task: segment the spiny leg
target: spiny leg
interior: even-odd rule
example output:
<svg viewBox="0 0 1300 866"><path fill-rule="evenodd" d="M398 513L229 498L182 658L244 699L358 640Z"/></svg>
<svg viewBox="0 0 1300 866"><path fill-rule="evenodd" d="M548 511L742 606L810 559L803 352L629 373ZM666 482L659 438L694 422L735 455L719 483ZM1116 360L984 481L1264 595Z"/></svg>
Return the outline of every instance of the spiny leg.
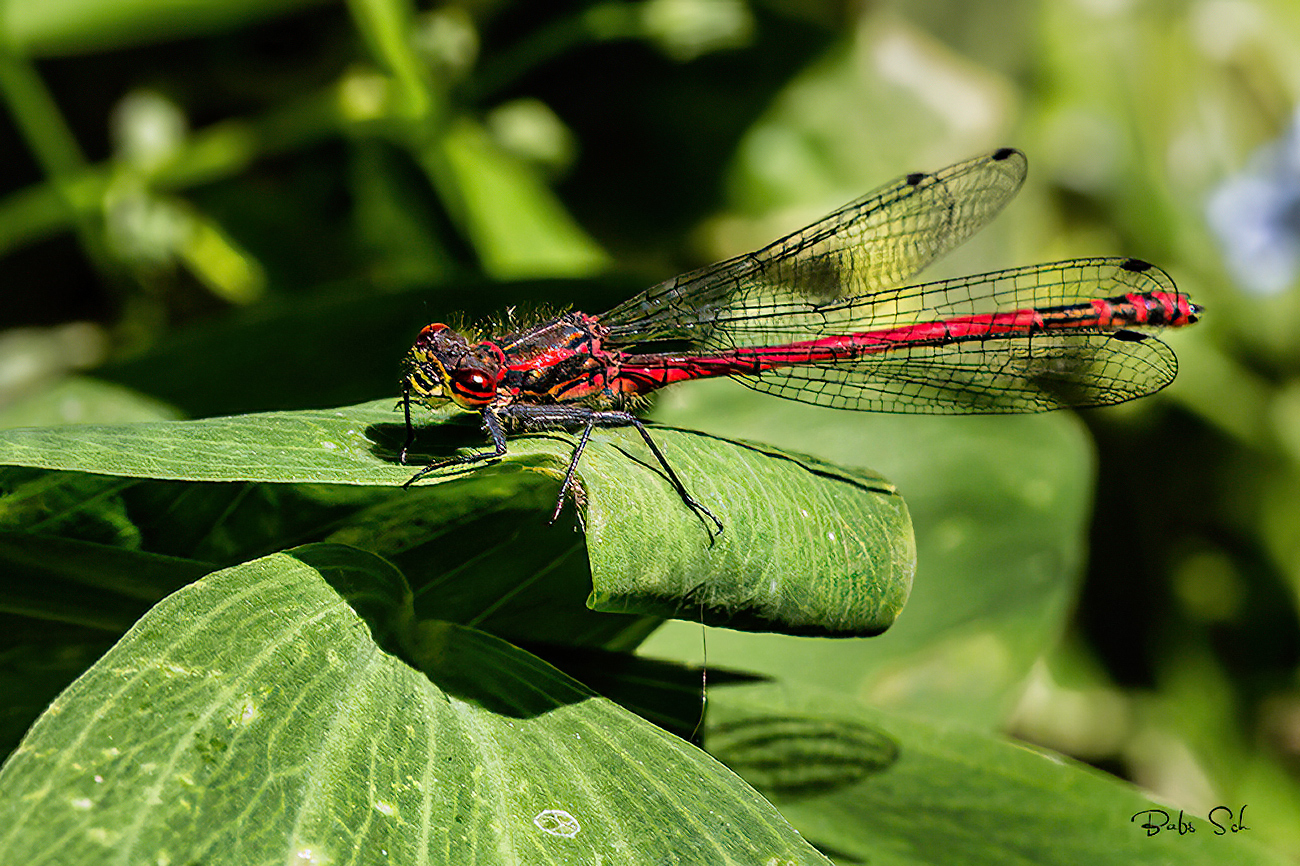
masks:
<svg viewBox="0 0 1300 866"><path fill-rule="evenodd" d="M633 416L628 415L631 423L637 430L665 472L684 504L694 512L702 519L706 517L715 525L719 536L724 530L724 525L709 509L690 495L667 460L649 434L648 430L641 421ZM710 542L716 537L710 530Z"/></svg>
<svg viewBox="0 0 1300 866"><path fill-rule="evenodd" d="M584 427L570 460L551 521L558 519L567 493L574 488L574 479L579 460L589 441L593 429L597 426L634 426L663 470L682 502L702 520L706 518L716 527L716 533L706 525L711 542L724 531L724 525L709 509L692 497L640 420L630 413L616 410L603 411L587 409L516 406L508 410L512 416L523 419L525 423L583 422Z"/></svg>
<svg viewBox="0 0 1300 866"><path fill-rule="evenodd" d="M572 489L575 502L575 510L578 510L578 493L574 483L574 479L579 459L585 448L596 425L594 416L589 418L578 441L575 446L565 474L553 513L549 522L553 525L561 513L567 493Z"/></svg>
<svg viewBox="0 0 1300 866"><path fill-rule="evenodd" d="M550 522L554 522L561 512L566 495L573 489L576 503L575 477L578 464L596 426L634 426L654 456L683 503L703 521L707 518L716 528L716 533L706 525L711 544L724 530L724 525L709 509L692 497L655 442L642 422L630 413L622 411L603 411L586 408L523 405L510 405L497 408L486 407L482 410L483 428L492 438L494 451L469 454L431 463L420 470L404 484L404 489L429 474L443 468L497 459L508 451L502 417L517 420L527 428L582 425L583 431L573 451ZM415 433L408 427L408 441L402 452L403 459ZM406 405L409 424L409 401Z"/></svg>
<svg viewBox="0 0 1300 866"><path fill-rule="evenodd" d="M410 405L410 385L404 383L402 393L402 403L404 410L406 437L402 448L399 454L399 463L406 465L408 451L414 442L415 433L411 418Z"/></svg>
<svg viewBox="0 0 1300 866"><path fill-rule="evenodd" d="M452 466L469 464L501 458L507 451L505 431L496 412L486 407L482 412L483 428L492 438L494 450L490 452L478 452L433 462L422 468L403 484L403 488L408 488L415 482L435 471ZM404 447L402 457L406 456ZM409 436L413 438L413 431Z"/></svg>

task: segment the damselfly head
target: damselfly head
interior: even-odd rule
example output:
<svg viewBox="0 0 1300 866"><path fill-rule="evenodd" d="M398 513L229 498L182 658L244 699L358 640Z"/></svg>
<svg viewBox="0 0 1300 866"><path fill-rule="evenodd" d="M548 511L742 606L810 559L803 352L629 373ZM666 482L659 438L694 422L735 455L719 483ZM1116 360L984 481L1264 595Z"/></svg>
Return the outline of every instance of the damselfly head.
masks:
<svg viewBox="0 0 1300 866"><path fill-rule="evenodd" d="M489 340L470 345L464 336L444 324L431 324L421 331L407 358L407 371L403 385L413 401L432 406L451 400L464 408L481 408L493 399L499 381L504 371L505 360L503 351Z"/></svg>

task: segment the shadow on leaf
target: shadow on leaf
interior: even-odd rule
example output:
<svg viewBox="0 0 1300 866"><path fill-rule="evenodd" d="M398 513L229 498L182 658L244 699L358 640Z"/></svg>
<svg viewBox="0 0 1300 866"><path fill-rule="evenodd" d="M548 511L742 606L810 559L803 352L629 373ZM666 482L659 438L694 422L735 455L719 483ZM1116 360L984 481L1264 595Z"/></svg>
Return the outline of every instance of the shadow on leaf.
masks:
<svg viewBox="0 0 1300 866"><path fill-rule="evenodd" d="M889 768L899 757L898 743L880 730L861 723L837 719L791 716L757 716L712 727L706 733L706 749L762 793L775 798L796 799L832 793L856 784Z"/></svg>

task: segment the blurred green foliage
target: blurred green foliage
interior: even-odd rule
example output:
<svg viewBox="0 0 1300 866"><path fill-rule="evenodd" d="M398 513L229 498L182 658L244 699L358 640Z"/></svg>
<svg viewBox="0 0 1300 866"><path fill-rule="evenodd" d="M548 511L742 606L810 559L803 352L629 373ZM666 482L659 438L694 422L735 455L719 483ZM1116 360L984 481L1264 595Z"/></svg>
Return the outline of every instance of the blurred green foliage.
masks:
<svg viewBox="0 0 1300 866"><path fill-rule="evenodd" d="M710 631L708 663L752 669L973 730L1002 730L1088 761L1188 810L1249 803L1255 836L1296 855L1300 844L1300 292L1250 293L1235 285L1204 215L1214 189L1241 171L1253 150L1284 135L1300 96L1300 9L1286 0L1125 3L673 0L409 5L398 0L352 0L348 4L47 0L4 5L0 89L6 104L0 234L5 303L0 310L0 396L4 426L137 420L330 407L395 396L399 361L420 325L461 312L471 322L515 306L602 310L649 282L767 242L890 178L1009 143L1029 152L1031 179L1006 216L935 269L947 275L1082 255L1130 254L1159 263L1208 311L1201 325L1171 338L1183 367L1171 389L1138 405L1072 419L876 419L793 406L710 383L665 394L655 417L675 424L779 445L879 471L899 486L915 517L919 563L912 606L885 637L852 646ZM167 519L190 495L75 476L9 507L6 526L227 565L324 534L339 504L250 485L234 502L198 495L212 532L174 535ZM102 633L68 637L57 660L13 664L41 686L24 719L102 651ZM646 650L688 659L699 651L699 629L679 623L656 634ZM142 510L158 519L153 531L132 521ZM68 384L82 370L97 381Z"/></svg>

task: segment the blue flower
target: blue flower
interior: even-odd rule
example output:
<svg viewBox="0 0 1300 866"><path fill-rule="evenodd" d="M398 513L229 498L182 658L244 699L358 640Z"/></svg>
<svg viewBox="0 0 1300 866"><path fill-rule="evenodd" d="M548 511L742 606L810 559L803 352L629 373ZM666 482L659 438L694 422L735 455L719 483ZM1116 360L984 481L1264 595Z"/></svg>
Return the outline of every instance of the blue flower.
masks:
<svg viewBox="0 0 1300 866"><path fill-rule="evenodd" d="M1243 288L1259 294L1276 294L1290 287L1300 273L1300 112L1279 139L1256 150L1243 172L1220 185L1209 198L1206 216L1223 249L1226 265Z"/></svg>

